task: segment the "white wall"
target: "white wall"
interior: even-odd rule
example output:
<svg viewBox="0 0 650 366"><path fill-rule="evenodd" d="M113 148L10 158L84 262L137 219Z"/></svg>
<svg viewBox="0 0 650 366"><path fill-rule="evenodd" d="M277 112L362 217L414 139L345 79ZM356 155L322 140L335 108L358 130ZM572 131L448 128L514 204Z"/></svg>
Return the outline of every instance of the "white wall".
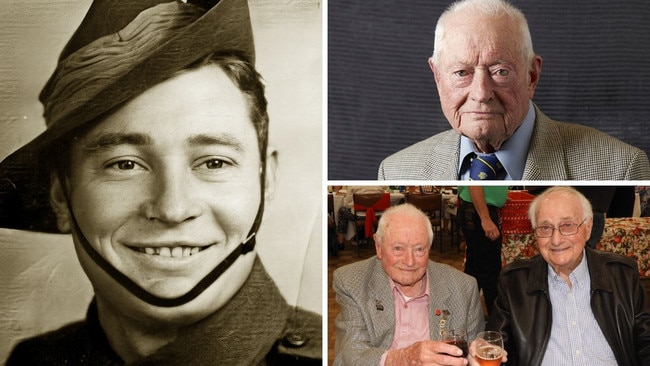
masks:
<svg viewBox="0 0 650 366"><path fill-rule="evenodd" d="M279 183L274 202L267 207L257 247L263 262L289 302L322 314L321 184L322 124L321 26L322 6L318 0L249 0L255 37L258 69L266 81L271 121L270 141L279 151ZM70 237L65 235L47 235L0 229L0 350L0 362L4 362L9 351L17 339L43 332L84 316L92 290L76 259ZM59 53L80 22L90 4L87 0L4 0L0 12L0 94L0 160L44 130L38 94L53 70ZM306 275L302 276L304 258Z"/></svg>

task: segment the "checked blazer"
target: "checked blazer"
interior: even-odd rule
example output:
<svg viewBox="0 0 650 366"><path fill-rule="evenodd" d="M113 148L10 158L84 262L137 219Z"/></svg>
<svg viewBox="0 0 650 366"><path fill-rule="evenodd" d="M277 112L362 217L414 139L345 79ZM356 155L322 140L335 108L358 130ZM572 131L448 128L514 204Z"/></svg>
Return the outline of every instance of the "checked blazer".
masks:
<svg viewBox="0 0 650 366"><path fill-rule="evenodd" d="M535 106L536 117L522 180L650 180L650 164L645 152L591 127L555 121L543 114L539 108ZM460 144L460 135L453 130L448 130L412 145L386 158L379 167L378 180L459 180L458 167Z"/></svg>
<svg viewBox="0 0 650 366"><path fill-rule="evenodd" d="M389 279L378 258L374 257L338 268L334 273L332 286L336 293L336 299L341 309L335 320L336 332L334 365L378 365L382 355L391 346L395 329L395 310ZM430 292L429 317L430 339L440 341L440 325L441 315L436 314L437 309L450 311L445 324L447 328L467 328L468 339L474 339L477 333L484 329L484 316L477 286L475 279L448 265L429 261L427 270Z"/></svg>

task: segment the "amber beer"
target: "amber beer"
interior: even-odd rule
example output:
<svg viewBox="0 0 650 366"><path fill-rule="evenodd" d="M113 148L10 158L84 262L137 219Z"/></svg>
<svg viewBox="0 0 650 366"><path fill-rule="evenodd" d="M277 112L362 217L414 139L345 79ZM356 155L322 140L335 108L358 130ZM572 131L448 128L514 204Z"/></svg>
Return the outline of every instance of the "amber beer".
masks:
<svg viewBox="0 0 650 366"><path fill-rule="evenodd" d="M503 348L495 345L490 344L486 344L479 347L476 352L477 360L480 366L500 366L503 354Z"/></svg>

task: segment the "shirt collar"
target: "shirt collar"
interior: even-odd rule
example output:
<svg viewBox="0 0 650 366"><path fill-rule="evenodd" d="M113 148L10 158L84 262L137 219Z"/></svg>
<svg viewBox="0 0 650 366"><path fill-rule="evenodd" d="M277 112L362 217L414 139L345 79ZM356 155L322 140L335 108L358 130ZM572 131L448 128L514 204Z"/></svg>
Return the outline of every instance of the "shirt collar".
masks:
<svg viewBox="0 0 650 366"><path fill-rule="evenodd" d="M583 249L582 255L582 259L579 265L573 270L569 276L569 279L573 287L584 288L584 286L590 286L590 277L589 275L585 250ZM549 263L548 265L548 273L549 283L558 282L564 283L564 281L553 269Z"/></svg>
<svg viewBox="0 0 650 366"><path fill-rule="evenodd" d="M506 173L505 180L520 180L522 179L527 157L528 149L534 128L535 120L535 110L532 101L529 101L529 110L521 125L516 130L513 135L502 144L501 149L495 152L495 154L505 169ZM469 171L468 167L463 167L463 163L467 155L476 151L476 147L472 141L466 137L461 135L460 144L460 150L458 167L459 171L459 176L461 180L467 180L469 176Z"/></svg>
<svg viewBox="0 0 650 366"><path fill-rule="evenodd" d="M428 271L424 274L422 286L424 286L425 290L423 294L410 298L413 299L411 300L415 299L426 296L426 297L430 298L430 290L428 282ZM392 293L394 297L398 294L400 294L400 296L404 297L404 295L395 282L389 276L389 280L391 289L391 293Z"/></svg>

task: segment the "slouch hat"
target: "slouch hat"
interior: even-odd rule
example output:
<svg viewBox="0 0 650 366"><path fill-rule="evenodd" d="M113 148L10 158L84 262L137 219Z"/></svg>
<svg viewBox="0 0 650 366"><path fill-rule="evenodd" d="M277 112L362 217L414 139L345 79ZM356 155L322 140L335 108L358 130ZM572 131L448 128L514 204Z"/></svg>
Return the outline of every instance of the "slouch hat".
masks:
<svg viewBox="0 0 650 366"><path fill-rule="evenodd" d="M10 155L0 163L0 227L47 232L58 232L54 214L49 203L50 177L43 154L47 149L71 131L101 118L148 89L210 54L219 52L236 54L254 65L254 43L247 0L197 0L189 2L156 0L95 0L82 22L61 53L57 67L41 92L39 99L43 103L46 130L30 142Z"/></svg>

